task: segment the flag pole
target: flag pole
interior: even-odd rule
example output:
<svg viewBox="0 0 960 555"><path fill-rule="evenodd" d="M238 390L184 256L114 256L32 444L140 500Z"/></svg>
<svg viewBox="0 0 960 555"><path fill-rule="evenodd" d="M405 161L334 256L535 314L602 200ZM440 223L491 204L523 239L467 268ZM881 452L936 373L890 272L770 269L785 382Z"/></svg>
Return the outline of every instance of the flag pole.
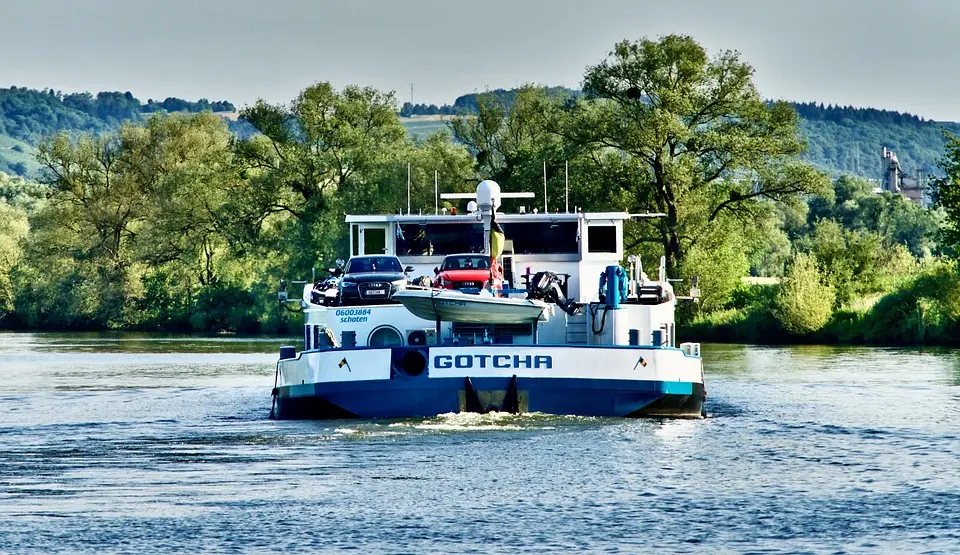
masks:
<svg viewBox="0 0 960 555"><path fill-rule="evenodd" d="M544 213L548 213L547 194L547 182L546 167L546 163L544 160L543 165L543 175L544 197Z"/></svg>

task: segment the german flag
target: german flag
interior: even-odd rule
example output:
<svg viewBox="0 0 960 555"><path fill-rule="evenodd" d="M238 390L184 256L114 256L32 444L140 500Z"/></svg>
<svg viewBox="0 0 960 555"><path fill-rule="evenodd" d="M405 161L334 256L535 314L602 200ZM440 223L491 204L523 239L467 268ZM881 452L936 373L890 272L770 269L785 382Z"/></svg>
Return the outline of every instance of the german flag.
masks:
<svg viewBox="0 0 960 555"><path fill-rule="evenodd" d="M348 371L352 371L346 358L344 358L339 362L338 367L341 368L347 366Z"/></svg>
<svg viewBox="0 0 960 555"><path fill-rule="evenodd" d="M490 258L491 280L500 280L502 277L497 259L502 255L505 243L505 234L501 226L496 220L496 212L494 208L491 223L490 236L489 240L490 244Z"/></svg>

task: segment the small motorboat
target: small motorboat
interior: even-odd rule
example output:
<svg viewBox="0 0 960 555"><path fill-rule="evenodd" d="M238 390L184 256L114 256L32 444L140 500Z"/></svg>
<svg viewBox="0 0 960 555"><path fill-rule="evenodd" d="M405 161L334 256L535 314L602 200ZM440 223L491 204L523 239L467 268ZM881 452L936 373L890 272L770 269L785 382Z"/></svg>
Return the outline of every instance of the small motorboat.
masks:
<svg viewBox="0 0 960 555"><path fill-rule="evenodd" d="M547 321L552 313L553 305L537 300L497 297L487 294L468 294L457 291L436 289L408 289L394 294L393 299L403 304L406 309L415 315L426 320L482 324L521 324L536 321Z"/></svg>

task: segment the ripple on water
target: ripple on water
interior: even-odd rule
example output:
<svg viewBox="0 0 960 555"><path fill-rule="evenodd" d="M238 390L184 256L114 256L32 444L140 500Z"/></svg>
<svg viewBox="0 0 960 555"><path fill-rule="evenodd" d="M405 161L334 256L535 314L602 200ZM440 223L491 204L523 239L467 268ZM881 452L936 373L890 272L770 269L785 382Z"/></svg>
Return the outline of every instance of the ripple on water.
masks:
<svg viewBox="0 0 960 555"><path fill-rule="evenodd" d="M214 340L158 341L66 338L74 347L58 347L56 336L35 337L11 350L0 336L0 484L0 552L101 552L105 551L446 553L455 552L829 552L960 552L960 436L955 425L960 403L953 380L957 360L951 351L922 352L857 349L706 346L710 418L699 420L634 420L498 414L455 414L386 421L269 421L273 347L266 343L261 353L245 344L222 358L212 354L236 344ZM128 354L112 362L106 352Z"/></svg>

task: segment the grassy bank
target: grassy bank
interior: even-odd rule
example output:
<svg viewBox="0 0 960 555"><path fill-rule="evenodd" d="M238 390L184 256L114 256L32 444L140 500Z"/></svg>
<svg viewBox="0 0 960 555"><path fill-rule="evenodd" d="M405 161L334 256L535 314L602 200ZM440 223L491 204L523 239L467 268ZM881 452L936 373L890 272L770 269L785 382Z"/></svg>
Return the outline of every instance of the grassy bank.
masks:
<svg viewBox="0 0 960 555"><path fill-rule="evenodd" d="M782 292L780 284L745 284L736 289L726 309L706 315L694 316L680 329L684 337L704 342L730 342L764 344L818 343L822 344L925 345L960 346L960 274L955 262L939 262L906 280L896 289L869 297L855 298L840 306L834 306L824 325L805 333L792 332L777 301Z"/></svg>

